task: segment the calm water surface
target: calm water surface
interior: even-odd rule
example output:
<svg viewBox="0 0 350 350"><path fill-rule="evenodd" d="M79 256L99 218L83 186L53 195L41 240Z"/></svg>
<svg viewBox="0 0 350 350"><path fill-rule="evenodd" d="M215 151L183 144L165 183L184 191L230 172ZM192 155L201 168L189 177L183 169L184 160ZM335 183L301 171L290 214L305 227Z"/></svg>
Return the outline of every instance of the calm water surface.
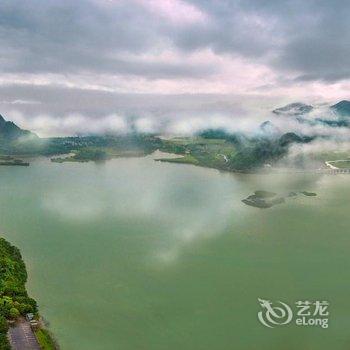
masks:
<svg viewBox="0 0 350 350"><path fill-rule="evenodd" d="M350 176L247 176L226 174L213 170L184 165L157 163L149 157L141 159L117 159L104 164L84 163L54 164L45 159L34 161L30 167L0 167L0 229L4 237L20 248L28 268L29 275L28 290L38 300L42 314L47 319L63 350L173 350L202 350L350 349L350 236L349 225ZM258 323L258 297L273 300L282 300L292 305L297 300L330 300L330 325L328 329L290 325L269 330ZM309 190L319 193L317 198L300 197L268 210L262 210L246 206L240 201L257 189L278 191Z"/></svg>

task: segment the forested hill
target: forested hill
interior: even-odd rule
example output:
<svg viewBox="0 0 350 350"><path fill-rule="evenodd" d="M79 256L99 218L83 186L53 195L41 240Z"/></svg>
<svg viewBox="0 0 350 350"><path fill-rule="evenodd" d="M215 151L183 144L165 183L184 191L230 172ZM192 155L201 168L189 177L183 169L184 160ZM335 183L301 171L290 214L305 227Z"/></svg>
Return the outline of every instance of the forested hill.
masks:
<svg viewBox="0 0 350 350"><path fill-rule="evenodd" d="M24 316L29 313L33 314L35 319L39 319L37 304L35 300L29 297L25 286L27 279L27 275L26 268L21 256L19 249L12 245L3 238L0 238L0 350L7 350L11 348L7 337L8 325L9 322L15 322L22 316ZM48 331L42 328L39 323L39 327L37 330L37 336L39 335L45 334L46 338L46 343L52 344L49 349L55 349L54 341L52 340ZM39 343L42 340L38 337Z"/></svg>
<svg viewBox="0 0 350 350"><path fill-rule="evenodd" d="M0 349L7 349L8 343L6 335L8 329L7 320L14 320L20 316L29 313L37 314L37 305L35 300L29 297L26 291L25 284L27 280L27 275L25 266L18 248L14 247L4 239L0 237Z"/></svg>
<svg viewBox="0 0 350 350"><path fill-rule="evenodd" d="M0 140L11 141L15 140L22 137L32 137L37 138L37 136L33 133L27 130L24 130L19 127L14 123L11 121L6 121L2 115L0 115Z"/></svg>

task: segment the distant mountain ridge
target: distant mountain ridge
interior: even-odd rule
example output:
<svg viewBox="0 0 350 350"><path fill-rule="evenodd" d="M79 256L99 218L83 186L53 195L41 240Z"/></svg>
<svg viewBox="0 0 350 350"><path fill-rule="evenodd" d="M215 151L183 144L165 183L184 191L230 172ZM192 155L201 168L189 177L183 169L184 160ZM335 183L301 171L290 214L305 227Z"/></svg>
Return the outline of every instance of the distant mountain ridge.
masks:
<svg viewBox="0 0 350 350"><path fill-rule="evenodd" d="M299 102L294 102L296 103L291 103L279 108L274 109L272 112L277 115L296 116L306 115L312 111L317 110L317 107L307 104ZM350 100L343 100L335 104L329 106L330 110L331 110L337 114L342 117L350 117Z"/></svg>
<svg viewBox="0 0 350 350"><path fill-rule="evenodd" d="M318 115L318 107L313 106L298 102L289 104L283 107L278 108L271 111L276 115L289 117L293 118L298 122L302 124L307 124L312 126L319 125L323 125L334 128L341 127L350 127L350 101L346 100L343 100L335 104L328 106L329 110L329 115L327 115L327 111L323 110ZM313 112L312 116L308 116L310 112Z"/></svg>
<svg viewBox="0 0 350 350"><path fill-rule="evenodd" d="M18 139L22 137L33 137L38 138L38 136L30 131L22 129L16 125L16 124L11 121L6 121L2 115L0 115L0 139L7 141L13 141Z"/></svg>
<svg viewBox="0 0 350 350"><path fill-rule="evenodd" d="M350 117L350 101L346 100L343 100L329 107L331 108L331 109L340 115L344 117Z"/></svg>
<svg viewBox="0 0 350 350"><path fill-rule="evenodd" d="M286 106L275 109L272 111L274 114L281 115L302 115L310 112L313 110L313 106L298 102L294 103L293 103L286 105Z"/></svg>

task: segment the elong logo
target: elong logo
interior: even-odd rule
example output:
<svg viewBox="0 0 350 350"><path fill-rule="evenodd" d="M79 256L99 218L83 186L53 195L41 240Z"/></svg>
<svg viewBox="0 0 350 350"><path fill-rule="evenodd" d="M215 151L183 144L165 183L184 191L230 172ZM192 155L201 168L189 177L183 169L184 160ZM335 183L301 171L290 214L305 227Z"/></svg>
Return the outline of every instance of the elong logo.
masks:
<svg viewBox="0 0 350 350"><path fill-rule="evenodd" d="M258 313L258 318L261 323L265 326L271 328L277 325L285 325L291 322L293 315L291 308L286 304L280 301L278 302L279 306L273 306L271 301L266 300L258 298L260 304L264 310Z"/></svg>
<svg viewBox="0 0 350 350"><path fill-rule="evenodd" d="M330 303L326 301L299 301L295 302L297 310L294 314L291 307L287 303L280 301L274 303L266 299L258 298L258 300L262 310L258 312L258 318L261 324L269 328L273 328L279 326L288 325L293 320L293 316L295 313L295 324L298 326L319 326L324 329L328 328L329 314L328 308Z"/></svg>

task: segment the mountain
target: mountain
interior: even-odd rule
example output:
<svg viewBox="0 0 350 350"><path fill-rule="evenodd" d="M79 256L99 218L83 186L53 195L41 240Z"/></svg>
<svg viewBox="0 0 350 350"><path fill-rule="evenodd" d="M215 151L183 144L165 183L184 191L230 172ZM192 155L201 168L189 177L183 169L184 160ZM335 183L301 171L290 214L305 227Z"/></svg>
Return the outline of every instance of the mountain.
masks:
<svg viewBox="0 0 350 350"><path fill-rule="evenodd" d="M341 116L346 117L350 117L350 101L344 100L341 101L331 106L330 108L334 111Z"/></svg>
<svg viewBox="0 0 350 350"><path fill-rule="evenodd" d="M302 115L310 112L313 110L313 106L298 102L296 103L292 103L287 105L283 107L278 108L274 110L273 111L274 114L281 115L293 116Z"/></svg>
<svg viewBox="0 0 350 350"><path fill-rule="evenodd" d="M333 115L331 113L330 118L316 118L315 121L316 122L320 124L326 125L330 127L350 127L350 101L344 100L341 101L331 106L330 105L330 110L334 112Z"/></svg>
<svg viewBox="0 0 350 350"><path fill-rule="evenodd" d="M35 134L27 130L24 130L19 127L14 123L10 121L6 121L3 117L4 116L0 115L0 140L7 141L14 141L18 139L24 137L37 138L39 137Z"/></svg>
<svg viewBox="0 0 350 350"><path fill-rule="evenodd" d="M293 143L307 143L312 141L313 139L313 137L305 136L300 136L293 132L288 132L281 136L278 142L280 146L285 147Z"/></svg>
<svg viewBox="0 0 350 350"><path fill-rule="evenodd" d="M333 105L329 106L327 110L321 109L302 103L292 103L280 108L278 108L272 111L274 114L287 116L292 117L301 124L306 124L311 126L322 125L329 127L335 128L342 127L350 127L350 101L344 100ZM312 117L311 115L307 116L311 111L315 112ZM330 114L329 109L334 112Z"/></svg>
<svg viewBox="0 0 350 350"><path fill-rule="evenodd" d="M315 121L315 123L322 124L327 126L336 128L339 127L349 127L350 125L350 121L345 119L328 119L316 118Z"/></svg>

